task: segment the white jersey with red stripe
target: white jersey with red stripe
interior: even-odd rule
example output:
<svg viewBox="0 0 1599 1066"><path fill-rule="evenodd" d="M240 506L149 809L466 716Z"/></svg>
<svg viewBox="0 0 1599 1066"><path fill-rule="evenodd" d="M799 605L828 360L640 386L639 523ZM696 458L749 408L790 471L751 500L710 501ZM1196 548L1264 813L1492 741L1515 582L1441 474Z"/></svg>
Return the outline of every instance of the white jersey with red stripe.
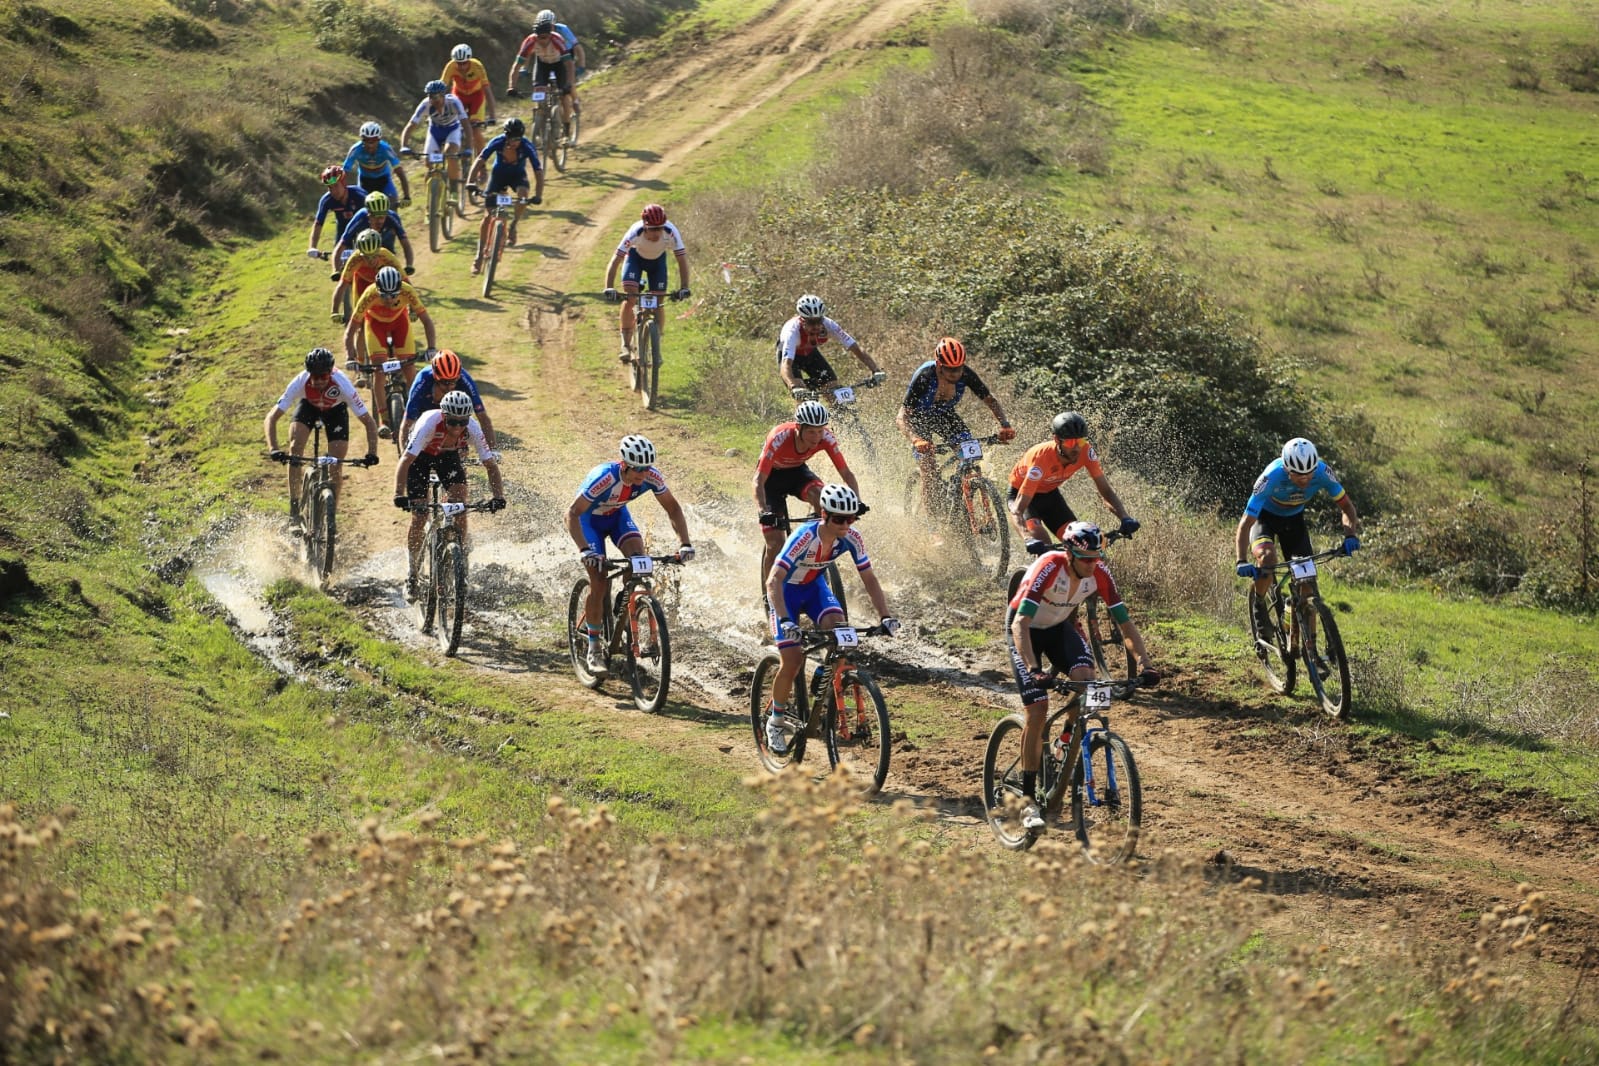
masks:
<svg viewBox="0 0 1599 1066"><path fill-rule="evenodd" d="M446 424L444 412L438 408L422 413L416 422L406 449L407 453L413 456L427 454L436 456L446 449L454 450L462 446L463 438L470 438L480 461L490 461L494 455L487 445L485 436L476 418L472 417L464 427L451 427Z"/></svg>
<svg viewBox="0 0 1599 1066"><path fill-rule="evenodd" d="M1030 602L1037 607L1030 624L1037 628L1047 628L1069 619L1081 604L1097 593L1109 609L1121 604L1122 600L1113 578L1102 560L1098 560L1088 577L1080 579L1072 569L1070 555L1064 551L1051 551L1039 557L1027 570L1010 605L1012 611L1020 610L1024 602Z"/></svg>
<svg viewBox="0 0 1599 1066"><path fill-rule="evenodd" d="M342 404L348 405L350 411L359 418L367 414L367 409L355 386L341 370L334 369L325 384L315 384L308 371L302 371L290 382L277 404L279 411L290 412L302 399L320 411L328 411Z"/></svg>

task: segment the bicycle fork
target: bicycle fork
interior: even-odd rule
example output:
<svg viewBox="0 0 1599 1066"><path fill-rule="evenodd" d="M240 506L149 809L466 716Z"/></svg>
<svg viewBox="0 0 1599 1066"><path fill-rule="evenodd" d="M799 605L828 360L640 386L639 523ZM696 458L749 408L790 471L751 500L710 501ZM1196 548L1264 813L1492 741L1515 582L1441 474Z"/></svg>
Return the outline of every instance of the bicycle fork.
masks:
<svg viewBox="0 0 1599 1066"><path fill-rule="evenodd" d="M1109 756L1109 744L1104 740L1109 731L1102 725L1093 725L1085 727L1081 743L1080 754L1084 784L1086 805L1094 807L1117 804L1119 792L1114 759ZM1096 782L1094 765L1092 754L1096 739L1107 755L1104 761L1104 781ZM1103 799L1096 785L1103 786Z"/></svg>

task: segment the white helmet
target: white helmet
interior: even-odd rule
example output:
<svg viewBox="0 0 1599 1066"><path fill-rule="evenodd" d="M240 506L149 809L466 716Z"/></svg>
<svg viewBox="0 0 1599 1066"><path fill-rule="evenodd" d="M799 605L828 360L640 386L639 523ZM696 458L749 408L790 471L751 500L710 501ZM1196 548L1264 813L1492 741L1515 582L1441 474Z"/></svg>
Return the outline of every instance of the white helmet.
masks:
<svg viewBox="0 0 1599 1066"><path fill-rule="evenodd" d="M382 137L382 129L379 123L375 121L369 121L361 125L358 132L361 138L378 137Z"/></svg>
<svg viewBox="0 0 1599 1066"><path fill-rule="evenodd" d="M813 400L800 403L795 412L794 419L800 426L821 427L828 425L829 421L829 415L824 405L819 402Z"/></svg>
<svg viewBox="0 0 1599 1066"><path fill-rule="evenodd" d="M636 434L630 434L622 439L619 446L619 452L623 462L636 467L647 467L653 465L656 459L655 447L647 438Z"/></svg>
<svg viewBox="0 0 1599 1066"><path fill-rule="evenodd" d="M471 59L473 55L471 48L467 44L463 43L453 47L451 54L452 60L459 63L463 63Z"/></svg>
<svg viewBox="0 0 1599 1066"><path fill-rule="evenodd" d="M1320 460L1316 448L1308 439L1297 437L1288 441L1283 447L1281 455L1284 468L1291 474L1309 474L1315 471Z"/></svg>
<svg viewBox="0 0 1599 1066"><path fill-rule="evenodd" d="M813 294L808 294L800 296L796 303L796 311L802 318L813 319L824 317L825 312L825 304L821 298Z"/></svg>
<svg viewBox="0 0 1599 1066"><path fill-rule="evenodd" d="M403 279L400 271L392 266L386 266L377 271L374 282L381 295L392 296L400 293Z"/></svg>
<svg viewBox="0 0 1599 1066"><path fill-rule="evenodd" d="M826 484L821 490L819 502L823 511L832 514L851 516L858 514L861 508L861 502L856 492L844 484Z"/></svg>
<svg viewBox="0 0 1599 1066"><path fill-rule="evenodd" d="M440 408L445 416L457 418L470 417L473 411L471 396L463 390L455 390L446 394L440 402Z"/></svg>

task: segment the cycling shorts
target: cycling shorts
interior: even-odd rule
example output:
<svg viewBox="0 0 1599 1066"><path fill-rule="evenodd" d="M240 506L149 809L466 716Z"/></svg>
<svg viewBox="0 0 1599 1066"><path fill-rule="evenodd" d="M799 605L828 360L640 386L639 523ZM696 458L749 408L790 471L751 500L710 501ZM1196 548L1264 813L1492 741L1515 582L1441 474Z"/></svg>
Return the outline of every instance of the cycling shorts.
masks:
<svg viewBox="0 0 1599 1066"><path fill-rule="evenodd" d="M387 338L392 336L395 355L400 358L420 351L421 336L412 338L409 315L403 315L391 322L375 323L369 318L364 322L366 347L369 362L381 366L381 361L387 357Z"/></svg>
<svg viewBox="0 0 1599 1066"><path fill-rule="evenodd" d="M1030 629L1032 648L1041 666L1047 662L1058 674L1069 675L1072 670L1081 667L1093 668L1094 662L1090 648L1071 618L1052 626ZM1033 680L1026 664L1012 641L1007 639L1015 679L1024 707L1048 700L1048 690L1044 685ZM1008 612L1008 623L1014 612Z"/></svg>
<svg viewBox="0 0 1599 1066"><path fill-rule="evenodd" d="M461 150L463 129L459 122L449 127L439 127L429 126L424 148L424 158L427 153L438 152L448 152L452 147L457 152Z"/></svg>
<svg viewBox="0 0 1599 1066"><path fill-rule="evenodd" d="M588 548L600 554L605 555L605 541L607 537L620 549L624 541L631 537L643 537L627 507L623 506L610 514L597 515L590 511L580 516L580 525Z"/></svg>
<svg viewBox="0 0 1599 1066"><path fill-rule="evenodd" d="M664 254L654 259L646 259L639 255L636 249L629 249L621 275L624 286L629 282L639 285L641 276L647 276L648 284L640 286L646 290L663 291L667 289L668 279L667 258Z"/></svg>
<svg viewBox="0 0 1599 1066"><path fill-rule="evenodd" d="M973 435L963 420L954 413L942 414L931 412L914 412L907 418L907 423L913 434L922 439L935 443L941 437L951 444L957 445L965 441L973 439Z"/></svg>
<svg viewBox="0 0 1599 1066"><path fill-rule="evenodd" d="M1257 518L1250 532L1249 538L1252 551L1259 546L1270 542L1274 537L1281 547L1282 555L1287 558L1308 557L1314 553L1302 512L1289 516L1278 515L1263 511Z"/></svg>
<svg viewBox="0 0 1599 1066"><path fill-rule="evenodd" d="M572 91L571 64L567 57L550 64L541 59L534 59L532 82L534 87L542 86L552 81L556 83L562 94Z"/></svg>
<svg viewBox="0 0 1599 1066"><path fill-rule="evenodd" d="M392 203L398 203L400 196L391 172L387 172L380 177L364 174L360 178L361 187L369 194L376 192L385 193L390 199Z"/></svg>
<svg viewBox="0 0 1599 1066"><path fill-rule="evenodd" d="M487 94L483 89L473 93L464 93L457 91L455 93L473 122L483 121L486 114Z"/></svg>
<svg viewBox="0 0 1599 1066"><path fill-rule="evenodd" d="M456 449L448 449L435 454L424 452L415 456L407 475L407 495L412 499L425 499L429 493L429 472L436 472L442 485L447 489L455 485L467 483L467 475L461 460L461 452Z"/></svg>
<svg viewBox="0 0 1599 1066"><path fill-rule="evenodd" d="M531 186L525 167L519 165L503 167L497 165L491 168L489 183L484 191L484 195L491 195L511 189L520 190L525 194Z"/></svg>
<svg viewBox="0 0 1599 1066"><path fill-rule="evenodd" d="M324 427L329 442L348 441L349 437L348 408L343 402L332 408L324 410L316 407L302 397L295 411L292 421L310 427L321 421Z"/></svg>
<svg viewBox="0 0 1599 1066"><path fill-rule="evenodd" d="M1060 489L1054 489L1033 496L1021 517L1024 523L1031 519L1038 519L1058 538L1062 537L1066 527L1078 519ZM1009 487L1006 499L1013 502L1020 493L1016 487Z"/></svg>
<svg viewBox="0 0 1599 1066"><path fill-rule="evenodd" d="M790 361L791 373L800 380L807 388L818 390L838 380L838 376L827 360L816 351L805 355L797 355Z"/></svg>
<svg viewBox="0 0 1599 1066"><path fill-rule="evenodd" d="M780 634L780 622L786 620L798 621L803 614L819 625L826 616L834 613L843 614L842 609L825 574L806 584L783 584L782 589L784 613L779 613L775 608L769 611L770 634L779 649L801 646L798 640L785 640Z"/></svg>
<svg viewBox="0 0 1599 1066"><path fill-rule="evenodd" d="M774 526L762 526L763 531L788 528L788 498L792 497L803 501L807 492L813 487L825 484L805 463L797 467L771 470L765 481L765 492L768 509L778 517L779 523Z"/></svg>

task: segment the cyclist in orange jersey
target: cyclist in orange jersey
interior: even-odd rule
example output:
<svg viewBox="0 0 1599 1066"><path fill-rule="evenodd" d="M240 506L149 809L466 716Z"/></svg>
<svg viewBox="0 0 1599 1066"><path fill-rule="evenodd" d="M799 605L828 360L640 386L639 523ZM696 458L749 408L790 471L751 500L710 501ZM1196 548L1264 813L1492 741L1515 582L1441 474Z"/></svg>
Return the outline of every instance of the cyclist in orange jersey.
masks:
<svg viewBox="0 0 1599 1066"><path fill-rule="evenodd" d="M1079 471L1086 471L1105 503L1119 517L1121 536L1130 536L1140 528L1140 523L1129 515L1102 470L1096 451L1086 437L1086 421L1079 412L1069 411L1056 415L1051 424L1052 438L1029 449L1014 466L1010 475L1008 501L1015 524L1026 540L1027 551L1036 555L1049 549L1052 536L1056 538L1077 519L1062 490L1063 484Z"/></svg>

